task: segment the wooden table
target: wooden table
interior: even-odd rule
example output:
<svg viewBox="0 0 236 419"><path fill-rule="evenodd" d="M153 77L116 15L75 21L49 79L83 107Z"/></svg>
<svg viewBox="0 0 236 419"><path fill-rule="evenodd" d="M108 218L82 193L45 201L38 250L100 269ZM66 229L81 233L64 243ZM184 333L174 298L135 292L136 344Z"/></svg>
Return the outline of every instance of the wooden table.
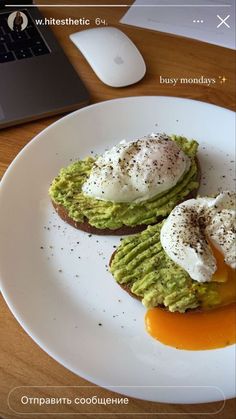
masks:
<svg viewBox="0 0 236 419"><path fill-rule="evenodd" d="M119 20L127 10L127 7L85 8L74 8L41 8L43 14L47 17L63 18L67 17L76 18L83 16L93 20L97 17L105 19L108 24L122 29L135 43L142 53L147 65L147 73L144 79L136 85L124 88L116 89L106 86L99 81L85 60L69 40L69 34L83 28L68 26L55 26L51 28L91 93L91 99L92 103L114 98L141 95L156 95L177 96L195 99L219 105L231 109L235 109L235 55L233 51L192 40L170 35L119 24ZM1 297L1 352L0 356L1 368L1 379L0 412L3 418L12 418L19 417L9 410L7 403L7 395L13 387L25 385L78 386L89 384L88 382L70 372L51 358L35 344L19 325ZM61 116L57 116L11 128L6 129L0 132L0 175L2 176L9 165L22 148L26 144L38 133ZM152 404L141 401L134 401L130 413L138 410L142 415L136 417L159 417L163 418L178 417L195 418L196 406L180 405ZM214 77L217 82L213 86L199 85L177 85L176 87L160 84L160 75L167 77ZM235 400L228 400L223 410L216 416L220 419L233 419L235 410ZM212 403L208 406L198 405L199 411L215 412L218 407L218 403ZM85 412L92 413L96 412L96 406L89 406ZM147 416L144 412L161 413L161 415ZM225 76L226 82L221 84L218 76ZM102 395L102 389L96 388L96 395ZM50 418L59 416L45 414L42 418ZM216 417L215 413L201 417ZM46 4L46 0L42 0L38 4ZM108 2L102 1L103 4L112 4L112 1ZM126 0L121 0L119 4L125 4ZM108 405L104 411L110 413ZM106 397L113 396L108 391ZM177 413L169 417L170 412ZM30 419L37 415L28 415ZM100 4L93 0L93 4ZM84 414L78 417L87 417ZM73 0L67 2L73 4ZM131 417L126 415L121 417Z"/></svg>

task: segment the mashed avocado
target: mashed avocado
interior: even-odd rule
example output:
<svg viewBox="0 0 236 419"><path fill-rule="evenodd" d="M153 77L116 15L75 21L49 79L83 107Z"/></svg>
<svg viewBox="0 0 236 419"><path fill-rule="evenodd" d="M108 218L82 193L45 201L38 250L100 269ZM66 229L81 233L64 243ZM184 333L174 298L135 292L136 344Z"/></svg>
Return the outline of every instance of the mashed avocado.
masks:
<svg viewBox="0 0 236 419"><path fill-rule="evenodd" d="M166 217L177 204L185 198L188 194L199 186L197 179L197 166L195 160L197 152L198 144L195 140L189 141L185 137L173 136L172 138L192 160L190 168L173 188L158 195L149 200L138 203L117 203L99 200L83 195L81 191L83 184L89 176L90 172L95 161L92 157L77 161L66 168L61 169L60 173L53 181L48 193L55 203L63 206L67 211L69 216L77 222L82 222L86 219L91 225L99 229L117 229L124 225L129 226L134 226L144 224L151 224L155 223L158 216Z"/></svg>
<svg viewBox="0 0 236 419"><path fill-rule="evenodd" d="M169 258L162 248L160 241L160 232L163 222L149 227L141 233L124 239L116 251L111 263L110 270L116 280L119 284L124 286L141 299L145 307L150 308L162 305L168 308L172 312L178 311L183 313L188 309L193 309L198 307L211 308L220 304L221 300L219 290L219 284L215 283L199 283L191 279L187 272L182 269Z"/></svg>

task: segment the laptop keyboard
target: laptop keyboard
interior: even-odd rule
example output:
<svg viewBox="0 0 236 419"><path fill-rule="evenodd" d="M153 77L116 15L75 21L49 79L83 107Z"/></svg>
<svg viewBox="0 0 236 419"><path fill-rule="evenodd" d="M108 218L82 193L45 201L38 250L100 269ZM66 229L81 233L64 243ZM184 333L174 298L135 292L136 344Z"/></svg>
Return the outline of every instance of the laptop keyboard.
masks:
<svg viewBox="0 0 236 419"><path fill-rule="evenodd" d="M34 24L32 19L24 9L22 12L27 15L28 20L28 24L26 28L22 31L18 32L11 30L7 22L8 17L11 13L0 13L0 63L24 59L36 56L44 55L50 53L50 51L47 46L45 42L37 29Z"/></svg>

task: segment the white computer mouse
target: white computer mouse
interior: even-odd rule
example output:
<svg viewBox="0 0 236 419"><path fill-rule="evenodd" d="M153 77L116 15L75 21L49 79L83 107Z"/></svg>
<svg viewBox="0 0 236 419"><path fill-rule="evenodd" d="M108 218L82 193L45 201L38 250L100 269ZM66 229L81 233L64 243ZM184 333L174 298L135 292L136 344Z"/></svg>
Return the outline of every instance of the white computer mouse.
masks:
<svg viewBox="0 0 236 419"><path fill-rule="evenodd" d="M113 27L104 27L85 30L70 35L70 38L86 59L100 80L107 85L114 87L123 87L137 82L145 76L146 68L145 63L140 53L132 41L121 31Z"/></svg>

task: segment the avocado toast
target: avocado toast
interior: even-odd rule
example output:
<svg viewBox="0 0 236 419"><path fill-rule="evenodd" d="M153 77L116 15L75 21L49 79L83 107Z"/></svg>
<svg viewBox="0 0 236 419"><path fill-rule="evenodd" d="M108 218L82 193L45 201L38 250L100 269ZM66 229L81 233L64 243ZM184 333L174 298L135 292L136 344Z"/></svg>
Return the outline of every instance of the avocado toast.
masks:
<svg viewBox="0 0 236 419"><path fill-rule="evenodd" d="M152 308L158 306L162 306L173 312L177 311L182 312L191 309L195 309L203 306L208 307L215 306L220 304L220 298L219 289L222 285L216 282L208 283L198 283L192 280L188 274L168 257L161 246L160 239L160 232L163 222L149 227L145 231L130 237L124 239L119 247L113 254L110 261L110 271L119 285L132 296L137 298L142 301L143 305L148 308Z"/></svg>
<svg viewBox="0 0 236 419"><path fill-rule="evenodd" d="M235 262L236 258L234 251L235 247L234 194L227 191L221 193L215 198L202 198L192 199L177 206L171 213L167 219L155 225L149 227L143 232L122 240L121 244L113 254L110 260L110 271L119 285L133 296L141 300L144 306L151 308L162 306L172 312L183 312L187 310L200 309L204 310L214 308L220 305L227 305L236 301ZM178 263L175 262L173 258L177 258ZM214 248L212 243L214 239Z"/></svg>
<svg viewBox="0 0 236 419"><path fill-rule="evenodd" d="M77 161L66 168L61 169L60 173L53 181L49 190L49 194L54 207L62 219L76 228L95 234L114 234L119 235L136 233L145 229L148 225L157 223L167 216L176 205L185 200L196 196L198 190L200 178L200 169L196 158L198 145L196 141L190 141L183 137L177 136L170 137L186 155L191 161L189 169L178 181L175 186L147 200L140 202L115 202L93 198L84 194L82 188L89 177L95 163L96 159L92 157Z"/></svg>

